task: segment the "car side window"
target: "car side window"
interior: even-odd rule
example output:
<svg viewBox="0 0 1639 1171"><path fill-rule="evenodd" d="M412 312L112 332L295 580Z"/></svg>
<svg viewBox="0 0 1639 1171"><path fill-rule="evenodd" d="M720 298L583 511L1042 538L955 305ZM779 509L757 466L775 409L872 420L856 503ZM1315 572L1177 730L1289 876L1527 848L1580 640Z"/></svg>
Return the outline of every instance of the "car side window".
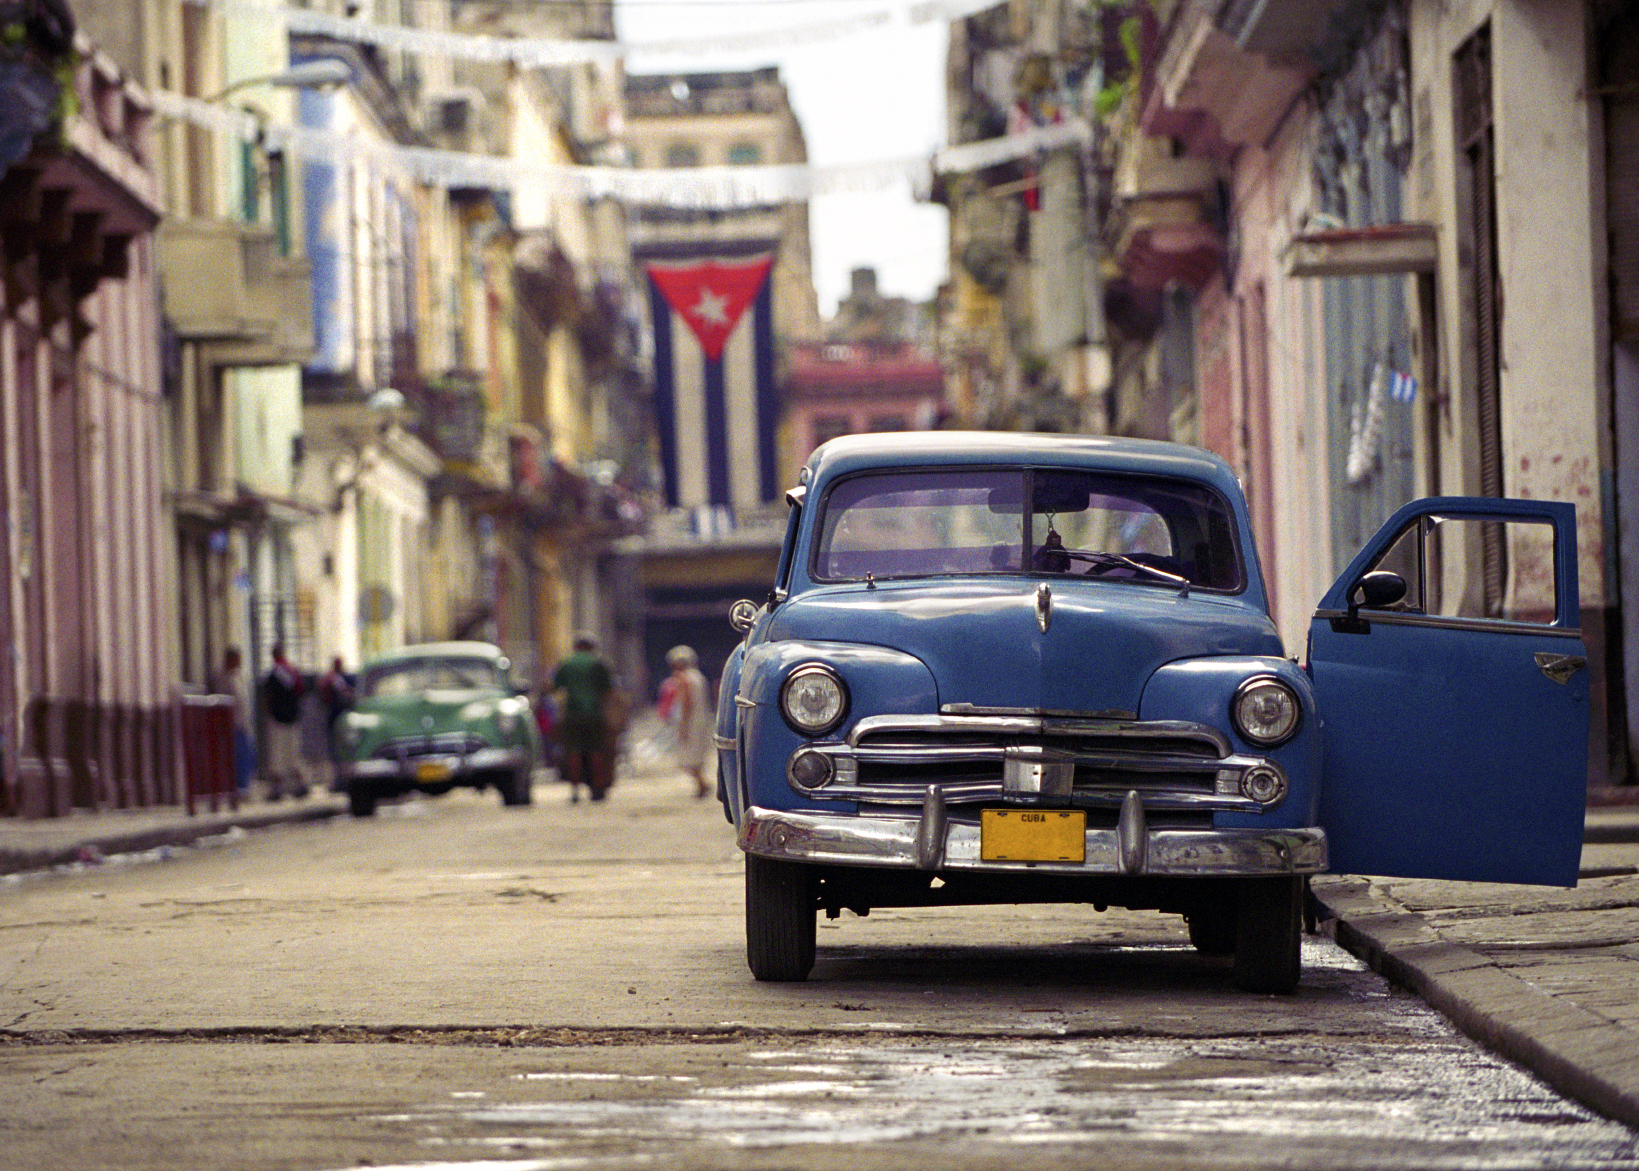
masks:
<svg viewBox="0 0 1639 1171"><path fill-rule="evenodd" d="M1533 518L1501 518L1425 515L1406 527L1370 569L1395 573L1406 582L1406 594L1400 600L1372 608L1463 620L1488 620L1546 625L1554 622L1558 604L1553 525Z"/></svg>

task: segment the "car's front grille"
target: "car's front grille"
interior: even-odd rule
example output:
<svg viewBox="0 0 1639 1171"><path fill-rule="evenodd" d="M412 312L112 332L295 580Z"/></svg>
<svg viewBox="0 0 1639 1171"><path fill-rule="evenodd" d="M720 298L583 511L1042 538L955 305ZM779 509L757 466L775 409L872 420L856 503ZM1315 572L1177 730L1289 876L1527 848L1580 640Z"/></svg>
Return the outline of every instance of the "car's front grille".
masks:
<svg viewBox="0 0 1639 1171"><path fill-rule="evenodd" d="M853 798L869 803L920 804L930 786L940 787L948 804L994 802L1003 796L1005 762L1010 750L1042 751L1074 763L1072 803L1096 808L1117 806L1127 793L1137 791L1149 809L1240 809L1251 805L1239 792L1239 776L1256 761L1234 755L1226 737L1207 726L1179 721L1121 720L1023 714L1001 716L952 716L869 717L856 725L846 742L823 749L833 758L834 774L823 795Z"/></svg>
<svg viewBox="0 0 1639 1171"><path fill-rule="evenodd" d="M429 756L469 755L487 747L486 742L480 737L464 733L450 733L428 736L399 738L382 744L372 753L372 757L379 759L400 760Z"/></svg>

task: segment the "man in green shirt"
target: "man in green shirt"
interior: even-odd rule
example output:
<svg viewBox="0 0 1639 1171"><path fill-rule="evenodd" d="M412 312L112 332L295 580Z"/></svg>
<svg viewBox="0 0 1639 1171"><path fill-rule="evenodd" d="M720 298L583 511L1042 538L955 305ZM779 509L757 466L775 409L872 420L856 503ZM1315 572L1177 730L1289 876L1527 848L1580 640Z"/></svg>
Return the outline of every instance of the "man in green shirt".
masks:
<svg viewBox="0 0 1639 1171"><path fill-rule="evenodd" d="M596 652L596 641L584 632L575 638L572 653L559 664L553 677L553 688L563 695L557 724L564 776L571 786L571 801L579 801L579 785L586 784L592 801L602 801L613 782L613 747L604 709L613 688L612 674L607 664Z"/></svg>

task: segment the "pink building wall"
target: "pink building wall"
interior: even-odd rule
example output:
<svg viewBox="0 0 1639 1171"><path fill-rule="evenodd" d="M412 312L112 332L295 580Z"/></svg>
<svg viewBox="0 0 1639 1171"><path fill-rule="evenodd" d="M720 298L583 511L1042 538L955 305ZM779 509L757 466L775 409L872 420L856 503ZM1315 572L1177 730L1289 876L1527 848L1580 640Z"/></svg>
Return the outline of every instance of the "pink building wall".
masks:
<svg viewBox="0 0 1639 1171"><path fill-rule="evenodd" d="M29 816L177 801L170 566L173 556L161 469L166 408L161 386L158 312L151 237L160 209L144 146L149 112L144 97L82 44L77 52L78 111L0 177L13 225L0 334L0 503L7 521L0 544L0 813Z"/></svg>
<svg viewBox="0 0 1639 1171"><path fill-rule="evenodd" d="M792 445L791 466L798 468L817 445L835 435L873 431L927 429L934 424L943 400L943 368L931 355L908 343L859 343L806 344L794 348L787 388L787 422Z"/></svg>

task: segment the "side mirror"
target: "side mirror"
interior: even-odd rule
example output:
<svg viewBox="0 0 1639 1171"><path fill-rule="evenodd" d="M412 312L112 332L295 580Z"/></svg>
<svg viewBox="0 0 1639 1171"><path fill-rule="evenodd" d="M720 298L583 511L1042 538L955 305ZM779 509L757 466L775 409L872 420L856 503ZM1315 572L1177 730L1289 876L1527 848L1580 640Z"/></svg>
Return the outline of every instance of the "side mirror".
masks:
<svg viewBox="0 0 1639 1171"><path fill-rule="evenodd" d="M748 599L740 599L732 604L729 613L729 623L732 628L742 634L750 630L755 623L760 609L755 602Z"/></svg>
<svg viewBox="0 0 1639 1171"><path fill-rule="evenodd" d="M1379 570L1366 573L1350 591L1349 617L1354 618L1360 608L1376 609L1388 606L1403 599L1407 593L1407 583L1401 575L1388 571Z"/></svg>

